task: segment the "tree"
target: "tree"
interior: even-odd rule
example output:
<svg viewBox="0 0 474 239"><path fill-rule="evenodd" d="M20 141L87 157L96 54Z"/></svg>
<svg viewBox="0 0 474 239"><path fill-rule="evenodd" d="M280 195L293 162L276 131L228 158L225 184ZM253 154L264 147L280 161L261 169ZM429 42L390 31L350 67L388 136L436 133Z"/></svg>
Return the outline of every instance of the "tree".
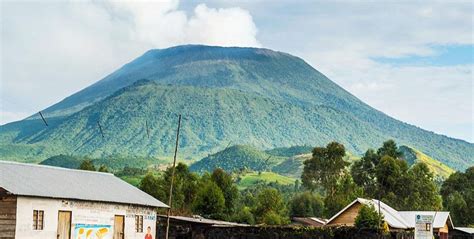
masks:
<svg viewBox="0 0 474 239"><path fill-rule="evenodd" d="M108 166L102 165L101 165L98 170L100 172L104 172L108 173L109 171L107 167Z"/></svg>
<svg viewBox="0 0 474 239"><path fill-rule="evenodd" d="M291 199L290 204L290 217L318 217L323 215L324 205L323 200L319 197L310 192L305 192L298 194Z"/></svg>
<svg viewBox="0 0 474 239"><path fill-rule="evenodd" d="M286 207L282 197L278 190L271 188L266 188L261 191L257 196L256 206L254 210L254 214L256 217L258 222L262 223L269 222L276 222L283 223L288 221L286 217ZM279 220L274 220L276 215L278 214Z"/></svg>
<svg viewBox="0 0 474 239"><path fill-rule="evenodd" d="M87 159L83 161L82 162L79 167L80 170L95 171L96 171L96 169L93 163L92 164L92 160Z"/></svg>
<svg viewBox="0 0 474 239"><path fill-rule="evenodd" d="M190 211L192 203L194 200L197 192L199 179L197 175L190 172L188 166L183 163L178 163L175 170L175 177L173 189L173 207L179 211ZM163 179L163 185L162 189L166 196L166 201L169 196L169 188L171 183L172 171L172 167L170 167L164 172Z"/></svg>
<svg viewBox="0 0 474 239"><path fill-rule="evenodd" d="M219 168L218 168L213 171L213 172L211 176L211 180L216 183L216 185L220 188L224 195L226 209L225 207L225 212L230 215L234 210L235 206L235 202L238 200L238 196L239 196L238 190L232 179L231 175L227 173L223 170Z"/></svg>
<svg viewBox="0 0 474 239"><path fill-rule="evenodd" d="M381 225L383 222L383 215L379 215L378 213L372 205L362 205L356 218L355 219L355 227L359 229L369 229L376 230L380 229Z"/></svg>
<svg viewBox="0 0 474 239"><path fill-rule="evenodd" d="M329 218L333 216L334 214L338 212L351 202L357 198L363 195L363 190L353 182L352 178L349 173L344 173L341 177L336 186L335 192L332 197L326 196L324 200L325 210L324 215Z"/></svg>
<svg viewBox="0 0 474 239"><path fill-rule="evenodd" d="M225 202L224 195L220 189L215 182L211 181L206 181L200 188L197 193L195 201L193 205L194 212L209 218L219 219L223 219L223 214L225 207Z"/></svg>
<svg viewBox="0 0 474 239"><path fill-rule="evenodd" d="M443 200L443 205L445 209L450 211L454 224L460 226L469 226L474 224L474 202L474 166L469 168L464 172L457 172L451 175L446 179L441 188L440 192L442 196Z"/></svg>
<svg viewBox="0 0 474 239"><path fill-rule="evenodd" d="M376 152L372 149L367 150L363 157L359 160L354 163L351 168L351 174L353 178L355 183L364 188L365 196L375 198L379 198L380 188L380 183L385 181L382 179L377 180L376 168L379 164L382 158L386 156L395 159L401 158L402 154L394 140L389 140L384 142L382 146Z"/></svg>
<svg viewBox="0 0 474 239"><path fill-rule="evenodd" d="M378 154L380 158L384 156L389 156L393 158L398 159L401 157L402 157L402 153L398 148L394 140L389 140L384 142L382 147L377 150L377 154Z"/></svg>
<svg viewBox="0 0 474 239"><path fill-rule="evenodd" d="M361 159L353 163L351 167L351 174L355 183L363 188L366 196L371 198L376 197L375 194L377 190L377 180L375 172L376 167L380 161L380 156L372 149L368 149L364 155Z"/></svg>
<svg viewBox="0 0 474 239"><path fill-rule="evenodd" d="M333 142L324 147L317 147L313 149L312 158L304 162L304 167L302 177L302 183L307 188L313 190L319 185L321 185L325 191L327 196L333 197L338 180L348 163L343 160L345 153L345 149L343 145L337 142Z"/></svg>
<svg viewBox="0 0 474 239"><path fill-rule="evenodd" d="M255 224L255 219L254 215L253 215L250 207L246 206L245 206L236 212L232 218L232 221L243 223L251 224L251 225Z"/></svg>
<svg viewBox="0 0 474 239"><path fill-rule="evenodd" d="M172 207L175 213L186 214L192 214L191 206L195 199L198 187L198 176L195 174L190 172L188 166L182 163L177 163L175 171L175 177L173 189ZM171 183L172 167L168 167L160 177L157 177L151 174L147 174L142 180L140 184L141 189L161 201L168 202L170 185Z"/></svg>
<svg viewBox="0 0 474 239"><path fill-rule="evenodd" d="M408 192L405 187L406 185L410 183L408 178L406 177L408 166L406 162L402 160L399 160L385 154L381 159L379 163L376 167L377 189L376 197L397 209L404 209L404 201Z"/></svg>
<svg viewBox="0 0 474 239"><path fill-rule="evenodd" d="M266 224L267 225L279 225L284 224L284 222L281 216L277 213L273 211L269 211L265 213L262 218L262 223Z"/></svg>
<svg viewBox="0 0 474 239"><path fill-rule="evenodd" d="M405 185L405 191L410 192L406 195L406 199L404 207L411 210L429 211L434 210L442 210L442 201L438 191L438 189L434 181L434 177L426 164L422 163L417 163L409 169L407 177L408 177L407 183Z"/></svg>
<svg viewBox="0 0 474 239"><path fill-rule="evenodd" d="M166 198L165 194L166 195L162 189L162 180L152 173L150 172L145 175L145 176L140 182L139 186L140 190L141 190L156 198L160 200L165 200Z"/></svg>

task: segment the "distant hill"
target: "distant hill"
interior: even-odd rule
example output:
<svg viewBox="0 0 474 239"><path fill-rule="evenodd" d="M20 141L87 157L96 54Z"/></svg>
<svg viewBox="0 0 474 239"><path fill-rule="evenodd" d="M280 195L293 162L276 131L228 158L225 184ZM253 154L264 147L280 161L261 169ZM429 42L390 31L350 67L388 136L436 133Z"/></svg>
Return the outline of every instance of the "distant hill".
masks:
<svg viewBox="0 0 474 239"><path fill-rule="evenodd" d="M407 146L400 146L399 148L402 153L404 158L408 163L410 165L421 162L426 164L429 168L436 176L440 176L441 178L446 179L450 175L456 171L439 161L434 159L427 155L417 150Z"/></svg>
<svg viewBox="0 0 474 239"><path fill-rule="evenodd" d="M188 45L159 50L151 50L92 85L43 110L50 126L46 128L37 114L24 120L0 126L0 154L3 160L38 162L57 154L85 156L95 158L121 157L156 158L170 159L173 153L177 114L183 114L183 121L179 157L189 160L195 160L224 149L229 143L254 145L262 150L297 145L323 146L332 141L342 142L351 153L360 154L369 148L375 148L388 139L393 139L400 144L410 145L456 169L464 169L474 163L474 144L430 132L394 119L372 108L343 89L298 57L269 49ZM103 127L104 137L100 134L98 123Z"/></svg>
<svg viewBox="0 0 474 239"><path fill-rule="evenodd" d="M270 155L254 147L246 145L235 145L224 150L208 156L191 165L190 168L193 171L199 172L212 171L216 168L221 168L229 172L246 170L261 171L267 171L279 162L283 161L285 158Z"/></svg>
<svg viewBox="0 0 474 239"><path fill-rule="evenodd" d="M267 153L271 155L278 156L286 157L290 157L303 154L311 153L313 148L315 148L313 146L309 146L305 145L306 146L298 146L284 147L280 147L264 151Z"/></svg>

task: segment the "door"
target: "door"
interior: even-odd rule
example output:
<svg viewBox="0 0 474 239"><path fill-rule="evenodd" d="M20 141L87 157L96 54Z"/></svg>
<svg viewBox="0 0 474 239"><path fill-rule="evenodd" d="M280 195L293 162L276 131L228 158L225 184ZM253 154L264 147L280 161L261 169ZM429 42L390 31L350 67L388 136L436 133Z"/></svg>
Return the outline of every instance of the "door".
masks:
<svg viewBox="0 0 474 239"><path fill-rule="evenodd" d="M59 211L58 214L58 220L57 235L57 239L70 239L71 231L71 212L69 211Z"/></svg>
<svg viewBox="0 0 474 239"><path fill-rule="evenodd" d="M115 215L114 220L114 235L113 239L124 239L124 216L122 215Z"/></svg>

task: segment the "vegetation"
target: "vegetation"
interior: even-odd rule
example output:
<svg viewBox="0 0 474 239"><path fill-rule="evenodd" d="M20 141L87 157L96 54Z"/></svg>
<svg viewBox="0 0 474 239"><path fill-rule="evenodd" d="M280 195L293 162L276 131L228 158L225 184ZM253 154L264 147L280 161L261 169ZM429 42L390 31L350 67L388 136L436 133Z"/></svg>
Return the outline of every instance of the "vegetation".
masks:
<svg viewBox="0 0 474 239"><path fill-rule="evenodd" d="M443 184L441 188L441 193L443 200L443 205L445 209L450 211L453 221L456 226L474 226L474 214L471 212L474 212L474 166L469 168L464 172L457 172L451 175Z"/></svg>
<svg viewBox="0 0 474 239"><path fill-rule="evenodd" d="M332 142L325 147L317 147L313 149L312 158L304 162L304 168L302 176L302 182L305 187L314 191L320 184L330 198L335 195L339 177L343 174L348 163L343 160L345 153L345 149L343 145L336 142Z"/></svg>
<svg viewBox="0 0 474 239"><path fill-rule="evenodd" d="M323 215L324 209L324 203L321 197L310 192L304 192L296 195L292 198L289 204L290 206L290 215L293 217L317 217Z"/></svg>
<svg viewBox="0 0 474 239"><path fill-rule="evenodd" d="M434 179L433 175L424 163L417 163L409 169L406 161L401 159L402 154L393 140L385 141L383 146L376 151L369 149L362 158L351 166L351 175L357 185L363 188L365 196L371 198L379 198L386 203L399 210L439 210L442 208L441 201Z"/></svg>
<svg viewBox="0 0 474 239"><path fill-rule="evenodd" d="M402 158L405 159L410 166L415 164L421 162L427 165L430 170L435 176L436 181L441 182L443 181L456 171L441 162L432 158L416 149L406 146L400 146L399 149L403 154Z"/></svg>
<svg viewBox="0 0 474 239"><path fill-rule="evenodd" d="M258 172L247 170L230 173L218 167L211 172L204 172L200 175L191 171L188 166L180 162L176 168L173 202L173 214L184 215L198 214L210 218L254 224L280 225L288 223L291 217L319 217L330 218L357 197L378 198L399 210L441 210L444 204L444 210L450 210L456 225L472 225L472 220L467 213L473 201L472 189L473 168L468 169L465 173L455 172L444 182L441 192L443 196L443 205L441 205L441 197L432 172L426 164L419 162L409 167L406 161L401 159L402 155L401 151L394 141L388 140L377 150L369 149L360 160L356 160L350 165L343 145L336 142L329 143L326 147L314 147L311 157L305 156L303 172L301 176L302 184L298 180L267 171ZM158 172L152 168L138 168L126 166L119 170L112 170L116 175L139 187L144 191L162 201L167 202L171 177L171 168ZM361 229L373 229L374 216L370 209L363 209L360 213L357 226ZM87 170L95 170L97 160L84 159L80 164L80 168ZM110 171L106 165L100 165L99 171ZM60 156L70 160L71 156ZM47 162L54 162L55 157Z"/></svg>
<svg viewBox="0 0 474 239"><path fill-rule="evenodd" d="M355 227L359 229L367 229L378 230L384 225L380 225L383 223L383 215L379 215L378 213L372 205L362 205L362 206L356 218L355 219Z"/></svg>
<svg viewBox="0 0 474 239"><path fill-rule="evenodd" d="M243 174L239 175L238 182L237 181L239 188L244 189L256 184L260 183L258 182L268 183L272 182L283 185L292 185L295 183L295 179L277 174L272 172L244 172Z"/></svg>
<svg viewBox="0 0 474 239"><path fill-rule="evenodd" d="M84 159L85 158L69 155L65 155L62 154L54 156L48 158L41 162L39 163L42 165L56 166L59 167L76 169L80 166Z"/></svg>
<svg viewBox="0 0 474 239"><path fill-rule="evenodd" d="M96 171L96 169L94 165L91 160L85 160L80 164L79 169L83 170L92 171Z"/></svg>
<svg viewBox="0 0 474 239"><path fill-rule="evenodd" d="M302 146L299 146L283 147L276 148L269 150L264 151L268 154L276 156L285 157L289 157L296 156L298 155L311 153L313 147L306 145Z"/></svg>
<svg viewBox="0 0 474 239"><path fill-rule="evenodd" d="M183 127L180 151L184 158L202 157L223 149L229 144L249 144L265 150L275 146L300 145L323 145L336 138L351 152L359 154L388 138L392 138L418 149L460 171L468 167L474 158L474 144L435 134L396 120L370 107L344 90L299 58L286 54L265 49L245 48L230 48L199 46L180 46L168 49L150 51L103 79L43 111L50 127L45 127L37 115L21 121L0 126L0 153L2 159L33 162L39 162L46 158L59 154L106 158L113 156L117 158L144 157L167 159L173 152L172 144L175 132L177 113L183 114ZM97 121L102 125L104 138L99 131ZM110 164L106 164L110 168L116 168Z"/></svg>
<svg viewBox="0 0 474 239"><path fill-rule="evenodd" d="M215 168L221 168L227 171L232 172L243 171L247 169L258 171L265 171L269 169L278 162L284 160L280 157L276 157L268 154L251 146L245 145L235 145L217 153L204 158L195 163L190 167L192 171L200 172L211 171Z"/></svg>

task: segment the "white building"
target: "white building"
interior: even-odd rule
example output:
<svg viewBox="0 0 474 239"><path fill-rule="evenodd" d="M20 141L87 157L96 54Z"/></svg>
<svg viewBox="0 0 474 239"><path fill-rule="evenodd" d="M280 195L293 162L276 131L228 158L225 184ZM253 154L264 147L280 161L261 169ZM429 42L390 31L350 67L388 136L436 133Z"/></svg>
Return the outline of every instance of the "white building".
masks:
<svg viewBox="0 0 474 239"><path fill-rule="evenodd" d="M155 238L157 217L155 209L159 207L167 208L168 206L142 191L109 173L94 172L68 169L46 166L0 161L0 238L37 239L96 239L144 239Z"/></svg>

